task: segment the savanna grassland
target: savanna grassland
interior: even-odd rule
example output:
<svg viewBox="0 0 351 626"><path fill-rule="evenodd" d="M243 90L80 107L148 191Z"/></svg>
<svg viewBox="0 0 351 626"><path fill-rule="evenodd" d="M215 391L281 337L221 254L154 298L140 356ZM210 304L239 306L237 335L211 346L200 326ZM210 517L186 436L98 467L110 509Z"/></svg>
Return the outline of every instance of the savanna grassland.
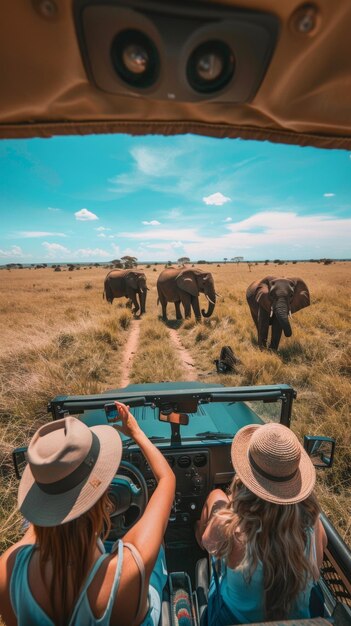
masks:
<svg viewBox="0 0 351 626"><path fill-rule="evenodd" d="M323 507L347 543L351 545L351 446L350 407L351 337L350 328L351 262L328 265L305 263L278 267L253 265L250 272L247 264L213 264L199 268L213 273L219 298L213 316L197 325L193 319L177 324L180 339L193 358L198 379L228 385L291 384L297 391L292 423L293 430L302 437L305 433L334 436L337 441L334 469L318 475L318 493ZM167 327L158 317L161 311L157 304L156 280L163 266L145 268L149 289L145 317L131 324L133 317L122 298L110 306L102 298L104 278L108 270L102 267L56 272L51 268L6 270L0 271L0 322L1 330L0 381L0 552L19 536L20 519L15 506L17 483L12 471L11 452L13 447L27 444L34 431L48 419L47 402L56 395L96 393L118 387L123 376L123 353L132 325L140 324L140 336L129 374L130 382L137 383L182 380L183 365L170 340ZM288 339L282 337L278 354L258 349L256 333L244 293L250 282L271 274L278 276L301 276L309 286L312 305L292 317L293 336ZM234 375L217 375L213 363L223 345L231 345L240 362ZM168 304L168 318L175 319L174 305ZM202 296L201 304L206 308L206 299Z"/></svg>

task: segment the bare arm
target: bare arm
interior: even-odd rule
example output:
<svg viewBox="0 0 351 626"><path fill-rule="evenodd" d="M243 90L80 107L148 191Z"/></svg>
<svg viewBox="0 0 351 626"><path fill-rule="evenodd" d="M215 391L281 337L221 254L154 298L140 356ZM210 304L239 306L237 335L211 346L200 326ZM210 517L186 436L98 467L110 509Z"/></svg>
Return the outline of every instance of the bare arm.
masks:
<svg viewBox="0 0 351 626"><path fill-rule="evenodd" d="M119 420L123 424L114 426L126 435L131 436L141 449L157 481L157 486L149 501L143 516L124 537L124 541L132 543L139 551L145 566L146 576L150 575L153 568L163 539L175 493L175 476L161 452L156 448L143 432L127 407L121 403L115 402L119 412Z"/></svg>
<svg viewBox="0 0 351 626"><path fill-rule="evenodd" d="M36 540L34 530L31 524L21 539L10 547L0 558L0 614L4 620L7 626L14 626L17 624L17 620L13 611L10 599L9 589L10 587L10 580L17 553L20 547L30 544L34 544Z"/></svg>

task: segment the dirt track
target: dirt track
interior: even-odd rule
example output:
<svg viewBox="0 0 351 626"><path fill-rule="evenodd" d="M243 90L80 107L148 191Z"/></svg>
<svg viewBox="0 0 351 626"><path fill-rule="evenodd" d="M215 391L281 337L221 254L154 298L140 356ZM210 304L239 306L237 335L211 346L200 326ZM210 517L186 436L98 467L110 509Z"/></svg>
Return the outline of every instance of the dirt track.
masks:
<svg viewBox="0 0 351 626"><path fill-rule="evenodd" d="M123 353L123 360L121 364L121 371L122 373L119 387L123 388L130 384L130 376L132 368L134 356L137 353L139 340L140 331L142 320L132 320L128 338ZM177 356L183 367L185 381L192 381L197 380L198 374L192 357L181 342L177 330L170 328L168 328L170 339Z"/></svg>
<svg viewBox="0 0 351 626"><path fill-rule="evenodd" d="M120 382L120 387L125 387L130 384L130 374L134 357L138 347L141 320L133 320L131 323L131 328L124 350L123 359L121 367L122 375Z"/></svg>
<svg viewBox="0 0 351 626"><path fill-rule="evenodd" d="M198 379L198 373L195 367L194 361L190 354L182 344L178 334L177 330L169 328L168 329L171 341L175 349L177 355L179 359L183 366L184 372L184 381L193 381Z"/></svg>

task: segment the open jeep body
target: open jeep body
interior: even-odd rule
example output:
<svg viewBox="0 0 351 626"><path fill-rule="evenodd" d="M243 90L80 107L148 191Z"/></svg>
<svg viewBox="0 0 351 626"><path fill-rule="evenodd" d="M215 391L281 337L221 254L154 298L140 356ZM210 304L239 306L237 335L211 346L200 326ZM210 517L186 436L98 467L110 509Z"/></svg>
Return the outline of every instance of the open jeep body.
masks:
<svg viewBox="0 0 351 626"><path fill-rule="evenodd" d="M258 13L263 29L268 15L272 40L254 88L244 97L234 99L224 91L217 97L182 99L175 93L163 97L147 92L136 94L131 90L118 91L102 87L95 75L84 24L84 12L98 4L108 11L123 4L159 15L161 3L150 0L94 2L90 0L3 0L0 27L1 84L0 97L0 138L20 138L99 133L164 134L196 133L210 136L254 139L338 149L351 149L351 57L350 50L351 4L349 0L321 0L306 5L297 0L228 0L224 2L162 3L162 14L177 30L184 15L201 21L202 11L214 25L221 19L249 19ZM245 423L257 423L274 418L289 426L294 392L287 386L256 387L232 390L184 384L134 386L99 397L60 397L53 400L51 410L55 419L67 411L90 423L105 423L104 403L110 399L129 400L139 398L135 412L140 425L167 457L177 475L177 496L166 535L167 558L170 570L187 569L194 584L194 566L200 554L195 542L192 527L209 490L218 485L225 488L232 476L229 452L231 436ZM328 520L323 517L328 539L321 581L328 615L337 607L335 619L344 624L350 623L351 591L351 554ZM207 402L200 402L188 425L172 432L170 424L158 421L153 409L143 401L156 402L163 395L183 397L192 396ZM141 471L150 493L154 487L154 479L136 446L125 440L123 458ZM349 608L343 615L338 602Z"/></svg>
<svg viewBox="0 0 351 626"><path fill-rule="evenodd" d="M262 424L275 421L290 427L295 391L288 385L236 387L184 382L135 385L98 395L86 396L59 396L52 400L48 407L54 419L59 419L68 414L73 414L89 426L108 423L104 405L116 399L129 404L140 426L165 457L176 475L176 494L165 537L166 557L169 571L188 575L195 591L200 614L206 604L207 582L207 572L200 560L206 556L197 545L194 534L194 523L200 516L202 507L209 492L216 487L224 489L229 485L234 475L230 451L233 437L240 428L249 424ZM325 616L334 616L335 623L346 624L351 618L351 553L326 516L321 515L328 539L328 544L324 557L321 579L318 585L324 598ZM146 490L149 497L157 485L151 470L137 445L131 440L123 436L123 456L116 480L111 486L111 498L121 510L121 492L124 488L123 476L130 478L139 490ZM140 495L129 508L112 520L111 543L119 538L140 517ZM186 426L159 421L160 412L166 412L171 409L181 411L188 410L189 421ZM166 588L161 626L169 626L172 612Z"/></svg>

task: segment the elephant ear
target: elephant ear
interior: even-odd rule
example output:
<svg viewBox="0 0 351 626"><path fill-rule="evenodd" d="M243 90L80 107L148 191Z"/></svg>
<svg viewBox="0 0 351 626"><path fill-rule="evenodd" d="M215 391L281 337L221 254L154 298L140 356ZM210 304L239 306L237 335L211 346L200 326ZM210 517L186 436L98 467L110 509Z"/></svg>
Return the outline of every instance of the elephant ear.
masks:
<svg viewBox="0 0 351 626"><path fill-rule="evenodd" d="M257 303L260 307L264 308L267 312L271 312L272 303L269 297L270 285L270 280L274 277L267 277L259 283L256 290L255 299Z"/></svg>
<svg viewBox="0 0 351 626"><path fill-rule="evenodd" d="M192 273L188 272L182 272L176 277L176 282L179 288L193 296L196 297L199 295L199 290L197 284L196 279Z"/></svg>
<svg viewBox="0 0 351 626"><path fill-rule="evenodd" d="M297 278L290 279L295 285L293 298L291 302L291 312L293 313L297 311L310 305L310 296L308 288L306 284L301 278Z"/></svg>
<svg viewBox="0 0 351 626"><path fill-rule="evenodd" d="M138 275L136 272L130 271L125 277L125 281L127 286L131 287L133 289L137 290L138 288Z"/></svg>

